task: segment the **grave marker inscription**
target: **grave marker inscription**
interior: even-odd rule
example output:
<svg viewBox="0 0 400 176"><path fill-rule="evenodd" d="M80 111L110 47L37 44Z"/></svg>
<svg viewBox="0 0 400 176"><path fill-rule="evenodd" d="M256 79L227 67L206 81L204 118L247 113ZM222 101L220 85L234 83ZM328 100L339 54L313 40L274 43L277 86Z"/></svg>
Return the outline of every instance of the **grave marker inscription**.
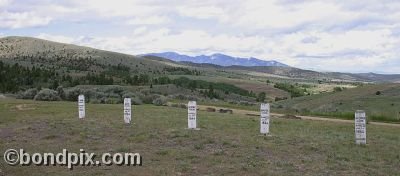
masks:
<svg viewBox="0 0 400 176"><path fill-rule="evenodd" d="M131 98L124 98L124 122L129 124L130 122L131 124L131 115L132 117L131 108L132 110L131 105Z"/></svg>
<svg viewBox="0 0 400 176"><path fill-rule="evenodd" d="M188 104L188 128L191 129L196 129L197 127L197 108L196 101L189 101Z"/></svg>
<svg viewBox="0 0 400 176"><path fill-rule="evenodd" d="M263 134L267 134L269 133L269 129L270 107L268 103L262 103L260 106L260 133Z"/></svg>
<svg viewBox="0 0 400 176"><path fill-rule="evenodd" d="M356 144L366 144L366 115L365 111L361 110L357 110L355 113L355 140Z"/></svg>
<svg viewBox="0 0 400 176"><path fill-rule="evenodd" d="M78 108L79 118L81 119L85 118L85 99L84 95L79 95L78 98Z"/></svg>

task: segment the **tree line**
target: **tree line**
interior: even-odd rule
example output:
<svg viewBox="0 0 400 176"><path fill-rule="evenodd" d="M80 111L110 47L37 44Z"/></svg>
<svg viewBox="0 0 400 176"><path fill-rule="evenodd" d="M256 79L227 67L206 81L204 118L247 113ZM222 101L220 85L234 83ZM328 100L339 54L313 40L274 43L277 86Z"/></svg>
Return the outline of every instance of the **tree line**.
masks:
<svg viewBox="0 0 400 176"><path fill-rule="evenodd" d="M54 70L50 69L43 69L34 67L30 68L22 66L17 63L12 65L6 64L0 61L0 92L8 92L15 93L24 88L27 88L37 86L40 84L44 84L49 86L59 76Z"/></svg>
<svg viewBox="0 0 400 176"><path fill-rule="evenodd" d="M189 89L193 91L197 91L210 98L220 98L219 93L223 93L228 94L232 93L244 96L255 97L259 99L265 99L257 97L254 93L230 84L209 82L202 80L193 80L186 77L181 77L174 79L172 79L166 76L160 76L145 74L146 73L131 75L129 72L129 67L118 65L111 68L109 70L98 73L87 72L85 76L71 76L70 74L58 72L52 68L48 68L28 67L20 65L17 63L12 65L4 63L0 60L0 92L7 92L14 93L31 88L49 88L55 90L58 86L69 87L73 87L77 85L110 85L117 84L138 86L139 85L148 86L170 84ZM173 69L167 71L181 71L186 72L186 69ZM196 71L191 71L190 74L200 74Z"/></svg>

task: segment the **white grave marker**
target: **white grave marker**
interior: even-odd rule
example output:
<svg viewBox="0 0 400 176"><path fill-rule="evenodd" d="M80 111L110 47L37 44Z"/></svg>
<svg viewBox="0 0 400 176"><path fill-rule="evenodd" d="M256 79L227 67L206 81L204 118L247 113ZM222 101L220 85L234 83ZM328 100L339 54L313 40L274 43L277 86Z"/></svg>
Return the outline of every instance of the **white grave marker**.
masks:
<svg viewBox="0 0 400 176"><path fill-rule="evenodd" d="M130 123L131 121L131 98L124 98L124 119L125 123Z"/></svg>
<svg viewBox="0 0 400 176"><path fill-rule="evenodd" d="M81 119L85 118L85 99L84 95L79 95L78 98L78 104L79 118Z"/></svg>
<svg viewBox="0 0 400 176"><path fill-rule="evenodd" d="M359 110L358 109L355 113L355 138L356 144L366 144L366 115L365 111Z"/></svg>
<svg viewBox="0 0 400 176"><path fill-rule="evenodd" d="M269 132L269 123L270 111L270 107L268 103L262 103L260 107L260 133L263 134L268 134Z"/></svg>
<svg viewBox="0 0 400 176"><path fill-rule="evenodd" d="M196 122L197 118L196 120L197 111L196 113L197 110L196 101L189 101L188 104L188 128L191 129L196 129L197 126Z"/></svg>

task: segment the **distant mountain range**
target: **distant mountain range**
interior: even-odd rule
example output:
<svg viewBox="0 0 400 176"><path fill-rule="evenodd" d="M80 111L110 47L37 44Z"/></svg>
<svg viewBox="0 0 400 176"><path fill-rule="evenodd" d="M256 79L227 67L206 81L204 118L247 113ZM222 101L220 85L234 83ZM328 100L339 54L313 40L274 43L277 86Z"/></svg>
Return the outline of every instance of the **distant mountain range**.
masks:
<svg viewBox="0 0 400 176"><path fill-rule="evenodd" d="M186 61L184 62L201 63L206 63L218 65L223 66L231 66L235 65L244 66L270 66L289 67L288 65L272 60L268 61L255 58L252 57L248 58L234 57L218 53L207 56L207 55L192 56L184 55L178 53L172 52L164 52L162 53L154 53L144 54L141 56L155 56L169 59L175 61L179 62Z"/></svg>

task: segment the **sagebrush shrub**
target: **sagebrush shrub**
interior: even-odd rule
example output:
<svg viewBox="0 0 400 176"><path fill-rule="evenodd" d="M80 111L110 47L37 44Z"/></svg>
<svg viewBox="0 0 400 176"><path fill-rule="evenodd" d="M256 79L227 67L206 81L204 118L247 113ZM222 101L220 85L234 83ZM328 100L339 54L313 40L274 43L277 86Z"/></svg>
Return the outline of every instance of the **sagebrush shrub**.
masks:
<svg viewBox="0 0 400 176"><path fill-rule="evenodd" d="M43 89L37 93L34 98L34 100L39 101L60 101L61 99L56 91L49 89Z"/></svg>
<svg viewBox="0 0 400 176"><path fill-rule="evenodd" d="M167 104L167 100L166 97L162 96L161 96L157 98L152 101L153 104L157 106L163 106Z"/></svg>
<svg viewBox="0 0 400 176"><path fill-rule="evenodd" d="M35 88L30 88L32 89L29 89L21 93L17 96L17 98L24 99L33 99L36 95L38 92L39 91Z"/></svg>

